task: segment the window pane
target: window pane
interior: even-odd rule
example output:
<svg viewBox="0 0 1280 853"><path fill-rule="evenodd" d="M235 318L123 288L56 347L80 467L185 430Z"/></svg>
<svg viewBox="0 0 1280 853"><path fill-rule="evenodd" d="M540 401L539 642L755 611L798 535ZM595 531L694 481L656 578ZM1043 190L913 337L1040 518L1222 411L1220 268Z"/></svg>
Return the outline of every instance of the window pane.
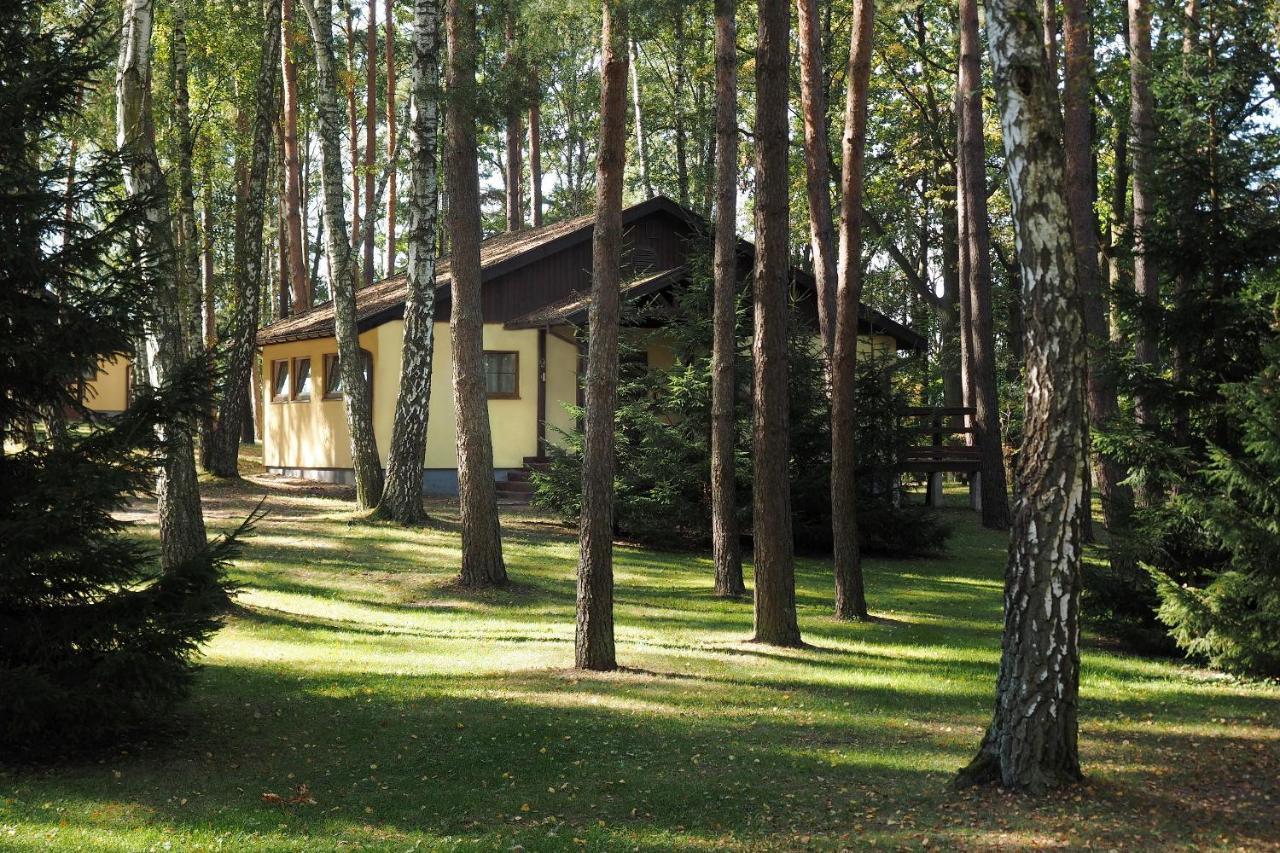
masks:
<svg viewBox="0 0 1280 853"><path fill-rule="evenodd" d="M326 396L336 396L341 394L341 378L337 356L335 355L325 355L324 372L325 392Z"/></svg>
<svg viewBox="0 0 1280 853"><path fill-rule="evenodd" d="M518 390L518 354L510 352L485 352L484 357L486 392L491 396L514 396Z"/></svg>
<svg viewBox="0 0 1280 853"><path fill-rule="evenodd" d="M297 375L296 382L296 392L295 397L301 399L310 399L312 387L311 365L310 358L300 358L296 364Z"/></svg>
<svg viewBox="0 0 1280 853"><path fill-rule="evenodd" d="M287 361L275 362L275 371L273 385L273 397L277 399L288 397L289 370Z"/></svg>

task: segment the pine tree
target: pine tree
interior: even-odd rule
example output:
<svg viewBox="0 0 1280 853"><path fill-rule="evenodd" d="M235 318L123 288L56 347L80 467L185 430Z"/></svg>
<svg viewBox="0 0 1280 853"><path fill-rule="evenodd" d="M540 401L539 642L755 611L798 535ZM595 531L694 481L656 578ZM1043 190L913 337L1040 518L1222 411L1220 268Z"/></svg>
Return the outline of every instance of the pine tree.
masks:
<svg viewBox="0 0 1280 853"><path fill-rule="evenodd" d="M112 27L101 5L91 5L68 23L56 25L62 6L40 1L0 6L5 49L0 55L0 109L7 118L0 130L0 301L0 593L0 758L31 757L116 742L161 717L189 686L195 648L215 629L228 597L220 569L232 545L200 546L158 572L156 555L128 533L118 514L131 498L151 491L155 472L171 446L158 429L188 428L203 410L209 373L204 359L175 359L158 389L142 388L128 411L112 422L99 421L79 406L74 390L80 377L108 357L126 355L143 327L154 322L151 278L129 250L131 234L142 226L153 200L139 196L120 206L120 161L82 153L73 172L58 146L65 123L73 116L85 87L105 77ZM23 424L40 420L58 421L67 411L87 420L81 429L60 431L55 440L32 441Z"/></svg>

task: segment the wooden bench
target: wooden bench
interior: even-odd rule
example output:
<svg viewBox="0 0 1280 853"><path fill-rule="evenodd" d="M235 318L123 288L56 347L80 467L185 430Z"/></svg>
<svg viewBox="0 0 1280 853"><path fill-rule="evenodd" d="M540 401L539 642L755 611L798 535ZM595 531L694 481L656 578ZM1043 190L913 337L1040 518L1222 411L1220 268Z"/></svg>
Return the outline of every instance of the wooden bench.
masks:
<svg viewBox="0 0 1280 853"><path fill-rule="evenodd" d="M901 468L903 473L927 474L926 504L940 508L943 502L942 479L945 473L969 474L972 504L981 463L980 451L973 439L973 427L969 424L975 410L971 407L911 407L900 410L900 415L908 432L923 437L928 443L907 448ZM956 442L955 437L965 437L965 443Z"/></svg>

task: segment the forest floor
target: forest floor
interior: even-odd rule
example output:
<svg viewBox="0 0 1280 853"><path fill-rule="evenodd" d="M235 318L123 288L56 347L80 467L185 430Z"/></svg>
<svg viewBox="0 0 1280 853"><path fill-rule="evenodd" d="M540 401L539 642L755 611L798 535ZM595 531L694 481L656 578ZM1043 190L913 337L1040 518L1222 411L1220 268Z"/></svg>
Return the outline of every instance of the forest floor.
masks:
<svg viewBox="0 0 1280 853"><path fill-rule="evenodd" d="M974 752L991 712L999 651L1004 537L981 530L971 512L947 510L957 532L946 558L866 562L874 622L848 625L831 619L831 578L821 560L801 560L797 572L800 623L809 648L783 651L750 643L751 604L711 598L708 555L616 548L618 673L599 675L572 670L576 538L534 509L503 510L510 589L473 595L451 585L458 561L458 523L451 501L432 502L433 527L410 530L356 521L345 491L253 474L244 483L203 487L211 529L230 528L266 493L269 510L233 572L241 587L236 614L209 644L192 698L181 707L169 737L100 757L48 767L0 770L0 849L172 850L669 849L925 848L1280 849L1280 688L1232 680L1179 662L1129 656L1085 636L1080 712L1085 784L1039 800L988 789L951 792L947 782ZM154 537L154 515L139 506L140 532Z"/></svg>

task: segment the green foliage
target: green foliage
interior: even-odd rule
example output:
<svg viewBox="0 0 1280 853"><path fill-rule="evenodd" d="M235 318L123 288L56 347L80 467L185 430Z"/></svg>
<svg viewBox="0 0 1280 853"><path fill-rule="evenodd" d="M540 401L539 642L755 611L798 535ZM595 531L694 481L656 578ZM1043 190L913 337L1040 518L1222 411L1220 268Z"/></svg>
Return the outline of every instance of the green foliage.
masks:
<svg viewBox="0 0 1280 853"><path fill-rule="evenodd" d="M710 535L710 398L711 282L704 265L694 262L693 281L669 301L660 299L637 310L623 339L616 429L617 457L615 527L619 535L658 545L706 546ZM901 556L939 552L951 530L924 507L894 505L897 463L910 438L901 430L895 411L905 403L883 363L864 363L858 377L859 529L863 548L870 553ZM794 532L798 550L824 553L831 548L829 407L826 373L812 332L795 323L790 337L791 445L791 484ZM575 430L565 436L565 448L553 452L550 470L535 477L535 502L571 521L580 514L581 433ZM737 502L744 530L749 530L751 499L749 376L747 354L739 354ZM670 368L650 369L648 353L670 353L675 360ZM746 311L738 311L738 341L749 341Z"/></svg>
<svg viewBox="0 0 1280 853"><path fill-rule="evenodd" d="M1185 521L1185 531L1195 530L1209 558L1189 581L1181 582L1157 567L1150 567L1160 597L1159 615L1180 647L1222 669L1240 673L1280 676L1280 392L1280 342L1273 341L1269 349L1270 363L1254 379L1223 389L1234 427L1242 439L1236 452L1211 444L1206 464L1170 504Z"/></svg>
<svg viewBox="0 0 1280 853"><path fill-rule="evenodd" d="M195 648L215 627L228 598L221 570L234 545L232 535L189 564L156 579L151 555L130 537L118 515L132 496L147 492L165 445L156 428L176 418L194 418L203 405L209 370L204 360L194 360L157 390L144 390L120 420L102 424L81 408L74 392L84 373L109 356L128 351L143 325L150 295L127 238L140 222L142 206L118 205L119 164L107 155L84 159L70 175L56 134L73 115L82 85L104 74L110 4L93 5L62 22L51 4L0 7L0 79L16 83L0 88L0 111L10 119L0 126L0 433L0 703L0 756L33 756L113 740L162 713L188 685ZM77 428L66 422L69 412L89 419ZM36 422L45 425L46 442L37 441Z"/></svg>

